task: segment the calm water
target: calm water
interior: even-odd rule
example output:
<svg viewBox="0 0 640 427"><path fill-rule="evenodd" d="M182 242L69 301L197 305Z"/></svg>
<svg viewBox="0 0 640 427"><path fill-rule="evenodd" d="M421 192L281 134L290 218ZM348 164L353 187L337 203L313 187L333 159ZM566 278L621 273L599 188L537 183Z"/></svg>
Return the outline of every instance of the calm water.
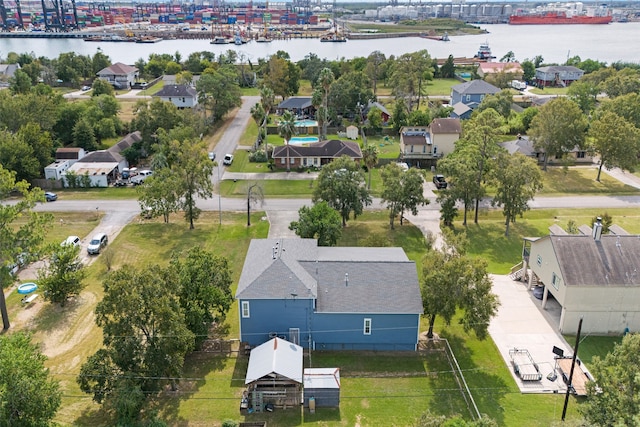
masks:
<svg viewBox="0 0 640 427"><path fill-rule="evenodd" d="M378 50L389 56L425 49L435 58L445 58L450 54L456 57L473 57L481 43L488 42L498 60L509 51L513 51L517 60L531 59L541 54L545 62L563 63L568 56L579 55L583 60L588 58L609 63L617 61L640 62L640 23L613 23L608 25L528 26L488 25L481 27L488 30L490 34L452 37L450 43L418 38L406 38L363 40L351 40L346 43L322 43L316 39L304 39L263 43L252 42L241 46L229 45L211 45L207 40L168 40L152 44L86 42L74 39L0 39L0 57L4 57L9 52L33 52L38 56L57 57L60 53L73 51L79 54L93 54L99 46L114 61L132 64L139 58L147 59L150 53L174 53L178 50L185 59L190 52L208 50L217 54L231 49L236 50L255 63L258 58L263 58L282 50L287 51L293 61L301 60L312 51L321 58L334 59L366 56L374 50Z"/></svg>

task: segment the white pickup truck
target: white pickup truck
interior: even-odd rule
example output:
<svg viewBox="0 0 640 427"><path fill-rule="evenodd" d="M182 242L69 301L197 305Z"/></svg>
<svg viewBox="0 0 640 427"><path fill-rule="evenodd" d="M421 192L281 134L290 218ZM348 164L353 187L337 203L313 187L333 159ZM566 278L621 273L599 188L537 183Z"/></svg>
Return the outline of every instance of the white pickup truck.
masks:
<svg viewBox="0 0 640 427"><path fill-rule="evenodd" d="M150 170L142 170L135 176L130 179L130 182L134 185L139 185L143 183L146 179L154 173Z"/></svg>

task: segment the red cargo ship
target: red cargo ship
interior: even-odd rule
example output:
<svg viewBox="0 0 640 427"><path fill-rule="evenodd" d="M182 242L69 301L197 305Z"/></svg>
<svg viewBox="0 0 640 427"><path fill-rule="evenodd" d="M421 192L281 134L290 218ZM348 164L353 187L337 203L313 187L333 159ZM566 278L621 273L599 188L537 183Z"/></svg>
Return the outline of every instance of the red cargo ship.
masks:
<svg viewBox="0 0 640 427"><path fill-rule="evenodd" d="M554 25L577 24L609 24L612 20L612 15L598 16L589 16L583 15L567 16L565 12L545 12L545 13L518 15L511 15L509 19L509 24L514 25Z"/></svg>

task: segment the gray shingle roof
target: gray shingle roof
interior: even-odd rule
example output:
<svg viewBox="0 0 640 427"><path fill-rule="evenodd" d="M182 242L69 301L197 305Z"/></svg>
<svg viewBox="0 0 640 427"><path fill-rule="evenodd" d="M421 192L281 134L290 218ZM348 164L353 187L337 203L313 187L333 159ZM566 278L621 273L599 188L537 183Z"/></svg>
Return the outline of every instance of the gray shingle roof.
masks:
<svg viewBox="0 0 640 427"><path fill-rule="evenodd" d="M197 92L192 86L186 85L165 85L162 89L152 96L161 97L186 97L193 98L197 97Z"/></svg>
<svg viewBox="0 0 640 427"><path fill-rule="evenodd" d="M327 261L319 262L309 261L300 263L312 274L318 271L316 278L318 282L317 312L335 313L422 313L423 310L415 263L411 261ZM350 248L353 252L359 248Z"/></svg>
<svg viewBox="0 0 640 427"><path fill-rule="evenodd" d="M362 159L362 153L358 143L352 141L330 140L328 141L322 141L306 145L291 145L279 146L274 148L273 157L276 158L287 157L287 151L289 151L288 156L293 158L300 157L338 158L345 155L355 159Z"/></svg>
<svg viewBox="0 0 640 427"><path fill-rule="evenodd" d="M568 235L564 236L548 236L559 263L566 286L640 286L640 235L602 235L599 242L595 241L590 235Z"/></svg>
<svg viewBox="0 0 640 427"><path fill-rule="evenodd" d="M563 72L580 73L584 73L584 71L576 67L572 66L547 66L543 67L540 67L535 70L540 71L546 73L556 73Z"/></svg>
<svg viewBox="0 0 640 427"><path fill-rule="evenodd" d="M235 296L239 299L276 299L289 298L293 293L298 298L317 298L317 312L352 313L422 313L422 304L415 263L409 260L401 248L318 247L316 239L253 239L250 245ZM348 272L349 285L345 285L345 276Z"/></svg>
<svg viewBox="0 0 640 427"><path fill-rule="evenodd" d="M142 141L142 137L140 131L137 131L130 133L123 138L117 143L108 149L108 151L113 152L119 153L126 149L130 147L136 142Z"/></svg>
<svg viewBox="0 0 640 427"><path fill-rule="evenodd" d="M311 97L290 97L280 103L277 107L279 109L304 109L312 106Z"/></svg>
<svg viewBox="0 0 640 427"><path fill-rule="evenodd" d="M526 156L531 156L535 155L536 151L534 148L533 142L530 139L522 137L522 138L501 143L497 144L505 149L511 154L520 153Z"/></svg>
<svg viewBox="0 0 640 427"><path fill-rule="evenodd" d="M118 62L110 66L103 69L96 74L101 75L127 75L130 73L137 72L138 70L136 67L130 66L126 64Z"/></svg>
<svg viewBox="0 0 640 427"><path fill-rule="evenodd" d="M81 163L120 163L124 159L121 155L117 153L104 150L99 151L91 152L77 162Z"/></svg>
<svg viewBox="0 0 640 427"><path fill-rule="evenodd" d="M426 130L424 131L402 131L401 136L402 142L406 145L412 145L416 146L425 145L431 145L431 139L429 134Z"/></svg>
<svg viewBox="0 0 640 427"><path fill-rule="evenodd" d="M458 93L466 95L481 94L494 94L500 92L499 88L495 86L490 84L483 80L471 80L471 81L456 85L452 87L452 91L458 92Z"/></svg>

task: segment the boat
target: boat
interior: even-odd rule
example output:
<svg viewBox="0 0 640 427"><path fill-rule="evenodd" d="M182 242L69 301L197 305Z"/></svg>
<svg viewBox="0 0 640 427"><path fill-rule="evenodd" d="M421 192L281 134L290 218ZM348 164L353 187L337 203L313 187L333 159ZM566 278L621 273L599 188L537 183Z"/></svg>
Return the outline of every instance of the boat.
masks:
<svg viewBox="0 0 640 427"><path fill-rule="evenodd" d="M236 34L234 37L234 41L233 41L235 45L240 45L245 44L248 42L247 39L246 39L240 35Z"/></svg>
<svg viewBox="0 0 640 427"><path fill-rule="evenodd" d="M421 37L424 38L439 41L450 41L449 37L447 32L446 32L441 36L436 35L435 32L431 32L428 34L422 34Z"/></svg>
<svg viewBox="0 0 640 427"><path fill-rule="evenodd" d="M162 41L163 39L159 37L147 36L142 36L137 38L136 38L135 42L138 43L156 43Z"/></svg>
<svg viewBox="0 0 640 427"><path fill-rule="evenodd" d="M563 11L547 11L540 13L529 13L515 14L510 16L509 21L509 25L556 25L579 24L608 24L613 20L611 15L596 16L578 15L567 15L567 13Z"/></svg>
<svg viewBox="0 0 640 427"><path fill-rule="evenodd" d="M118 36L119 35L105 35L101 36L93 36L84 38L84 41L89 42L135 42L136 40L135 38Z"/></svg>
<svg viewBox="0 0 640 427"><path fill-rule="evenodd" d="M473 57L475 58L482 61L489 61L497 57L493 56L490 48L488 43L486 42L482 44L481 44L476 55Z"/></svg>
<svg viewBox="0 0 640 427"><path fill-rule="evenodd" d="M326 34L321 37L320 40L322 42L346 42L347 38L341 35L333 33L329 33L331 34Z"/></svg>
<svg viewBox="0 0 640 427"><path fill-rule="evenodd" d="M232 42L232 40L224 36L217 36L209 43L212 44L228 44Z"/></svg>
<svg viewBox="0 0 640 427"><path fill-rule="evenodd" d="M271 38L269 38L265 36L259 36L256 40L256 42L261 43L270 43L272 41Z"/></svg>

